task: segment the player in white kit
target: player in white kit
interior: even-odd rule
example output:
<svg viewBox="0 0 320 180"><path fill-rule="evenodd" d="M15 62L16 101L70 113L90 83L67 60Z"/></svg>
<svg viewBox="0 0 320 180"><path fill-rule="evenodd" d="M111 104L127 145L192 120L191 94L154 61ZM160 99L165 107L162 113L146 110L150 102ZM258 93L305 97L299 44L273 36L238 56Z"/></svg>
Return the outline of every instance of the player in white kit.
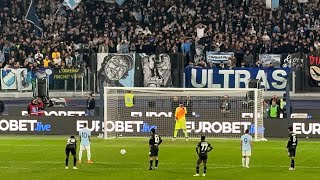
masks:
<svg viewBox="0 0 320 180"><path fill-rule="evenodd" d="M87 127L87 123L85 123L84 126L84 128L79 131L80 141L81 141L80 144L79 160L79 164L80 162L81 164L82 154L85 149L87 152L87 157L88 163L94 163L91 160L91 156L90 147L91 139L90 141L91 132Z"/></svg>
<svg viewBox="0 0 320 180"><path fill-rule="evenodd" d="M242 166L248 168L249 168L249 163L251 155L252 145L252 137L253 136L249 135L249 131L248 128L245 132L245 134L241 136L241 142L240 142L242 153Z"/></svg>

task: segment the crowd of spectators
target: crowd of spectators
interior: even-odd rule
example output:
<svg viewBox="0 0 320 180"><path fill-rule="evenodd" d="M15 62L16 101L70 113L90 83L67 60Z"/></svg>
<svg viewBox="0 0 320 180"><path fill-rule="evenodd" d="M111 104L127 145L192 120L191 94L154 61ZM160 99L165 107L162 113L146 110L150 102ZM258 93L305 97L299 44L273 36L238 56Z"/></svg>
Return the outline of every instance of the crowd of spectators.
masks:
<svg viewBox="0 0 320 180"><path fill-rule="evenodd" d="M1 0L0 19L0 67L23 67L32 68L53 66L59 68L63 67L88 66L90 59L85 60L79 55L83 49L89 49L89 52L98 53L181 53L185 56L186 64L193 65L193 59L197 48L204 51L227 52L235 52L235 57L229 61L228 66L246 67L251 66L260 66L258 53L273 53L277 54L298 52L307 53L314 51L320 36L319 18L320 12L320 2L316 0L311 0L307 3L298 3L298 0L280 0L280 8L273 10L266 8L265 1L255 0L128 0L121 6L96 0L83 0L75 10L66 10L63 6L56 12L61 2L60 0L36 0L37 13L42 25L44 34L42 38L36 37L34 25L24 20L30 0ZM207 64L204 60L200 60L199 66L215 66L215 64Z"/></svg>

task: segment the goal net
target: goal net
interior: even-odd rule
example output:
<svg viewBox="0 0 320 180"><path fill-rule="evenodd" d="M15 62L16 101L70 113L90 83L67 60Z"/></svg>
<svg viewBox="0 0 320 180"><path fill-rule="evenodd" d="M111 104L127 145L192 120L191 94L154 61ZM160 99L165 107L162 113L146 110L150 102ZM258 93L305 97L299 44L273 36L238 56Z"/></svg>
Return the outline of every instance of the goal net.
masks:
<svg viewBox="0 0 320 180"><path fill-rule="evenodd" d="M263 90L257 89L214 89L208 88L204 89L188 88L133 88L111 87L104 87L104 132L105 138L124 137L149 137L151 128L157 129L158 134L164 137L173 137L175 125L175 109L182 103L187 109L186 122L186 126L189 138L198 138L202 135L211 138L240 138L246 129L249 129L250 134L254 135L255 141L264 138L263 117L262 103L263 101ZM134 102L132 106L125 103L126 94L130 91L134 96ZM179 130L178 137L184 137L183 132Z"/></svg>

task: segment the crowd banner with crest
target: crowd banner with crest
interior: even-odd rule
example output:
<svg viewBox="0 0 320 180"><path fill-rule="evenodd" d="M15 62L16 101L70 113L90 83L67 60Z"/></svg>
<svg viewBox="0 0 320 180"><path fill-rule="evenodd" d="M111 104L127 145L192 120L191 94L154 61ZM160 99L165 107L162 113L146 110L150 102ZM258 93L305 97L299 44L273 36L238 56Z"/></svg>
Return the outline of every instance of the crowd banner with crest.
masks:
<svg viewBox="0 0 320 180"><path fill-rule="evenodd" d="M26 68L22 68L10 69L12 68L4 69L5 68L1 69L1 89L4 90L32 90L32 73Z"/></svg>

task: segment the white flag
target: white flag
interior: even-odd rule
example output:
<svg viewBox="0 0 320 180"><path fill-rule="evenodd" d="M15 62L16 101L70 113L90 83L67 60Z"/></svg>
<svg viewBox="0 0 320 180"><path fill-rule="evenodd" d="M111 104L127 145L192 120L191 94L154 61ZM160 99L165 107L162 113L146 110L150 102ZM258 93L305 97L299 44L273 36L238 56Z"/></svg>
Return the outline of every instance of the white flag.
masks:
<svg viewBox="0 0 320 180"><path fill-rule="evenodd" d="M72 10L74 10L81 2L81 0L64 0L63 5L68 8Z"/></svg>

